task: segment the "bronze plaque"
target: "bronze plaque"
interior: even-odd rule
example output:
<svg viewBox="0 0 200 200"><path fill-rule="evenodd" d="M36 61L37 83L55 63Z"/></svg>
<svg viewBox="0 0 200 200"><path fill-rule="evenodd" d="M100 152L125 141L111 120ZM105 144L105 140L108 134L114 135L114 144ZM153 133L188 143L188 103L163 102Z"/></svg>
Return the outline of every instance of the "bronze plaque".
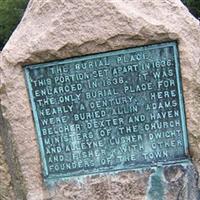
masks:
<svg viewBox="0 0 200 200"><path fill-rule="evenodd" d="M121 50L73 58L46 63L26 66L25 71L27 82L34 118L44 171L44 178L51 179L124 170L181 162L187 158L187 151L188 147L181 80L177 46L175 42L165 43Z"/></svg>

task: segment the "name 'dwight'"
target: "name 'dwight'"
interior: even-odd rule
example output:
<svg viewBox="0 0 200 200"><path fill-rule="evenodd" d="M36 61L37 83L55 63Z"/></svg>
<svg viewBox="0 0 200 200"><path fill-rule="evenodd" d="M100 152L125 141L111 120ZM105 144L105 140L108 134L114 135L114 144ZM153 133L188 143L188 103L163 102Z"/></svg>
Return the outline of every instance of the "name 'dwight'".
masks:
<svg viewBox="0 0 200 200"><path fill-rule="evenodd" d="M165 43L110 52L97 54L37 65L29 65L25 67L26 78L31 101L43 165L45 179L52 179L112 171L117 170L126 170L143 166L152 166L158 163L166 164L176 162L181 162L187 158L187 134L186 130L182 91L180 79L177 44L174 42Z"/></svg>

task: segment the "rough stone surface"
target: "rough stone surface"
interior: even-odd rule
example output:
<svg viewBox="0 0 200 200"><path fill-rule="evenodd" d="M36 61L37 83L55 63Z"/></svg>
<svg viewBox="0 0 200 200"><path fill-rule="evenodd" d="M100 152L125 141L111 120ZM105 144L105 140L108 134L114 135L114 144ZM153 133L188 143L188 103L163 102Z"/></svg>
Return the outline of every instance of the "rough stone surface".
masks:
<svg viewBox="0 0 200 200"><path fill-rule="evenodd" d="M8 168L5 158L5 156L3 148L3 143L1 137L0 138L0 200L9 200L13 199L13 193L11 183L11 179Z"/></svg>
<svg viewBox="0 0 200 200"><path fill-rule="evenodd" d="M1 149L0 154L1 158L0 161L2 161L2 177L0 176L1 180L0 184L4 189L7 188L7 198L22 200L25 199L26 194L23 179L23 177L21 173L20 166L18 159L18 156L16 150L16 145L14 145L14 141L11 134L11 127L9 127L9 123L4 118L2 113L5 107L1 106L0 107L0 141ZM5 199L5 195L2 190L2 199ZM9 189L8 186L8 182L9 184Z"/></svg>
<svg viewBox="0 0 200 200"><path fill-rule="evenodd" d="M27 200L53 199L82 200L88 199L92 200L105 199L109 199L116 200L120 199L133 200L139 200L146 199L146 194L149 190L149 178L152 172L148 171L141 174L137 172L121 173L114 176L109 175L97 177L86 178L83 183L70 182L60 183L53 187L49 188L43 184L42 180L40 160L32 116L23 74L23 65L70 57L80 55L113 50L130 47L167 41L177 40L179 45L181 67L190 145L190 153L193 163L199 173L200 171L200 94L200 30L199 21L192 17L188 11L179 0L142 0L140 1L134 0L31 0L21 22L13 34L0 55L0 96L3 109L3 117L8 122L11 129L12 135L11 139L17 147L17 153L27 193ZM163 182L167 189L165 193L167 199L182 199L180 200L198 199L198 191L197 186L198 176L193 168L185 171L181 166L179 169L168 169L167 176ZM194 190L191 190L186 182L192 180Z"/></svg>

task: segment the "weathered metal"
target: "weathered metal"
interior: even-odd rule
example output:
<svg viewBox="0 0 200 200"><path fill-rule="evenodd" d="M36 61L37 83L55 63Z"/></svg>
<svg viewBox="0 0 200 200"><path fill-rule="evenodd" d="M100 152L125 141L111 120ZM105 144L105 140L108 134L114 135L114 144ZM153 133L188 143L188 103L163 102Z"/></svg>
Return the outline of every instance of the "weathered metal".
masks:
<svg viewBox="0 0 200 200"><path fill-rule="evenodd" d="M177 45L175 42L165 43L96 54L41 64L29 65L25 67L25 72L34 118L44 171L44 178L51 179L99 173L132 169L143 167L183 162L188 157L188 147L186 126L179 60Z"/></svg>

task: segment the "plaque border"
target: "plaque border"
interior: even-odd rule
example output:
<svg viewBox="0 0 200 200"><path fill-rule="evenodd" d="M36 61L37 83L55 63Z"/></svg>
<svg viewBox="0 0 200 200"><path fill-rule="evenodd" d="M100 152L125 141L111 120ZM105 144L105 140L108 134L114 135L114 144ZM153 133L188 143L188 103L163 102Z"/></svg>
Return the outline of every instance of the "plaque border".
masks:
<svg viewBox="0 0 200 200"><path fill-rule="evenodd" d="M132 47L116 50L96 53L73 57L59 60L27 65L23 66L24 67L25 77L27 87L27 91L29 95L30 106L32 113L36 135L40 151L40 156L42 161L41 163L43 171L44 179L46 181L50 180L71 178L79 176L88 176L106 173L108 174L121 171L128 171L147 168L150 168L158 166L176 165L181 163L185 164L190 162L190 157L188 149L189 147L188 134L186 120L186 116L184 102L184 98L182 80L181 74L180 59L178 49L178 45L177 41L172 41L168 42L165 42L147 45ZM54 175L49 174L46 160L45 156L44 147L42 140L42 136L39 124L39 120L37 112L35 103L33 97L31 82L29 74L29 70L35 68L48 67L53 66L59 64L67 64L71 63L75 61L81 61L95 58L99 58L109 56L128 53L148 50L160 48L164 48L165 47L173 47L173 51L174 55L176 76L177 88L180 113L180 118L183 134L184 152L183 159L173 160L168 161L164 162L164 161L153 163L147 164L130 165L126 167L119 166L115 167L116 166L111 166L108 168L101 167L101 169L85 170L79 170L78 172L74 172L69 175L65 173L61 173Z"/></svg>

